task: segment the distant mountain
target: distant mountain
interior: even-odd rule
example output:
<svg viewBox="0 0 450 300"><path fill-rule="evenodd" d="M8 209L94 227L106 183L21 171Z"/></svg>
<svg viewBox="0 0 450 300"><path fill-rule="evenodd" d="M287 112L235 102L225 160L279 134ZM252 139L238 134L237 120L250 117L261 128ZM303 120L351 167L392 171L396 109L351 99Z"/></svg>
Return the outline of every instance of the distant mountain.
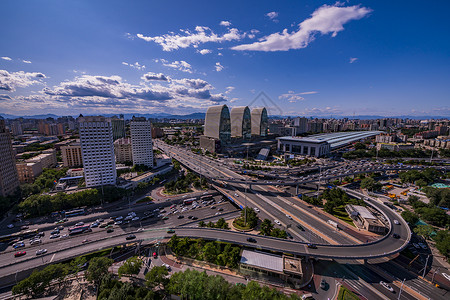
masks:
<svg viewBox="0 0 450 300"><path fill-rule="evenodd" d="M377 115L360 115L356 116L310 116L306 118L327 118L332 117L336 119L343 119L343 118L364 120L377 119L387 118L414 119L418 120L425 119L448 119L450 116L411 116L405 115L401 116L389 116L389 117ZM195 112L197 113L193 113L185 115L176 115L164 113L140 114L141 113L131 114L124 114L124 119L130 119L134 116L138 117L155 118L180 119L178 120L195 119L205 119L205 113ZM24 118L35 119L58 118L59 116L52 114L39 115L25 116L19 116L7 114L0 113L0 116L6 119L14 119L22 117ZM289 117L293 118L298 116L285 116L271 115L270 118L275 119L280 119ZM106 117L118 116L120 114L101 114ZM80 115L78 114L72 117L76 118ZM94 115L99 115L97 114L91 114ZM83 114L86 116L88 114Z"/></svg>
<svg viewBox="0 0 450 300"><path fill-rule="evenodd" d="M54 118L58 118L59 116L52 114L39 115L25 116L19 116L6 114L0 113L0 117L1 116L6 119L12 119L21 118L21 117L25 119L39 119Z"/></svg>

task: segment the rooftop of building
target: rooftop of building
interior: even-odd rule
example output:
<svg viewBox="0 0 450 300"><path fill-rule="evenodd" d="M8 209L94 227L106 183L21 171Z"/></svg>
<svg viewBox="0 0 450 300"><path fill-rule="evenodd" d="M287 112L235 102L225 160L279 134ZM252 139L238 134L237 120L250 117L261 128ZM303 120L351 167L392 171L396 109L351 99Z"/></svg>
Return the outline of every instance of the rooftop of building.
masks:
<svg viewBox="0 0 450 300"><path fill-rule="evenodd" d="M280 137L277 139L285 141L295 141L313 143L318 144L325 143L329 143L331 149L340 147L347 144L357 141L364 138L375 136L383 132L380 131L350 131L348 132L341 132L318 134L312 135L305 137L294 137L290 136Z"/></svg>
<svg viewBox="0 0 450 300"><path fill-rule="evenodd" d="M240 263L243 264L254 266L258 268L264 269L280 273L283 273L283 257L260 252L244 250L242 252Z"/></svg>
<svg viewBox="0 0 450 300"><path fill-rule="evenodd" d="M300 258L296 258L287 256L284 256L283 259L283 265L284 271L291 273L302 275L303 274L301 260Z"/></svg>
<svg viewBox="0 0 450 300"><path fill-rule="evenodd" d="M367 220L370 219L377 219L366 207L357 205L347 205L350 209L351 210L358 213L362 218Z"/></svg>

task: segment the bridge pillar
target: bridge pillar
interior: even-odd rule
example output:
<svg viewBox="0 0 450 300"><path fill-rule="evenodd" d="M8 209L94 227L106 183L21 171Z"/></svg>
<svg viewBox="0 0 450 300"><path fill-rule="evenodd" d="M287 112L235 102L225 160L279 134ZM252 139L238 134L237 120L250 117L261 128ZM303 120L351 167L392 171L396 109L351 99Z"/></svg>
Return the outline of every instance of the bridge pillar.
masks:
<svg viewBox="0 0 450 300"><path fill-rule="evenodd" d="M364 264L367 264L368 263L368 259L366 258L364 259L363 260Z"/></svg>
<svg viewBox="0 0 450 300"><path fill-rule="evenodd" d="M300 194L299 193L299 186L297 183L296 188L296 195Z"/></svg>

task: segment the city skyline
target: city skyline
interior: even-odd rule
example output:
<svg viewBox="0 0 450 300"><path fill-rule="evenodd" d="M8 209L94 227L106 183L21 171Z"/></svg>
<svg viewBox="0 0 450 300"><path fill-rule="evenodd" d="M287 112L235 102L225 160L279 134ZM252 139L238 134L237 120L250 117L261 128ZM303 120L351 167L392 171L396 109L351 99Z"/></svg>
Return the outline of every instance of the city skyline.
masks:
<svg viewBox="0 0 450 300"><path fill-rule="evenodd" d="M348 1L341 3L330 1L241 2L212 3L200 1L189 3L178 1L167 3L103 1L92 3L64 3L50 0L24 4L20 1L7 1L0 15L7 25L0 29L3 42L0 48L0 109L3 114L19 115L54 114L58 115L139 113L144 114L164 113L182 115L197 112L206 112L207 106L223 104L230 106L264 105L253 101L262 91L277 108L268 114L331 117L358 115L395 116L450 116L448 103L449 87L445 82L449 75L449 41L443 38L448 35L449 21L444 14L450 4L445 2L424 4L418 1L403 3L375 3L371 1Z"/></svg>

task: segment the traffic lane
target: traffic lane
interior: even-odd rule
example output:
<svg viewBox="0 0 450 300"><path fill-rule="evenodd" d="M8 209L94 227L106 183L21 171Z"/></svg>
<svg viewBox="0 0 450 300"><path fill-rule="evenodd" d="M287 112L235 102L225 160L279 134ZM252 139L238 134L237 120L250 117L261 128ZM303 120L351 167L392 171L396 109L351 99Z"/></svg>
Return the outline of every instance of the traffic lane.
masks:
<svg viewBox="0 0 450 300"><path fill-rule="evenodd" d="M335 241L340 244L354 244L346 238L341 236L325 222L321 222L307 214L299 211L278 198L272 194L263 190L260 186L254 186L253 189L259 193L263 195L271 201L275 203L283 209L290 215L300 219L311 226ZM277 210L279 218L282 218L285 222L285 224L292 224L291 228L296 228L296 222L287 218L283 212ZM326 245L330 243L321 237L319 241L323 241ZM308 237L308 233L300 231L304 235L302 236ZM265 204L269 207L270 207L270 204ZM318 237L315 233L314 236Z"/></svg>
<svg viewBox="0 0 450 300"><path fill-rule="evenodd" d="M25 240L26 247L17 249L16 250L0 254L0 267L11 263L11 257L14 258L14 253L18 251L27 251L27 255L14 259L15 262L27 259L31 255L35 255L35 251L39 249L47 249L49 253L60 249L61 245L66 246L80 244L85 240L96 241L105 237L106 228L92 228L92 233L83 233L71 236L65 239L49 239L49 234L47 233L40 244L29 245L28 240ZM192 221L186 217L190 215L197 217L199 222L204 218L217 217L217 219L221 218L221 215L215 215L219 208L223 208L222 213L236 212L237 211L230 203L224 202L218 205L218 208L214 209L206 208L188 211L181 214L184 217L180 220L177 215L173 215L167 220L161 220L158 218L153 218L141 222L135 221L134 223L117 225L113 225L114 232L121 234L135 231L141 226L147 226L151 225L161 227L176 227Z"/></svg>
<svg viewBox="0 0 450 300"><path fill-rule="evenodd" d="M368 268L363 265L347 265L351 270L365 281L371 284L380 292L388 297L395 296L394 298L397 299L400 291L400 288L393 284L389 279L384 277ZM416 298L414 297L403 290L400 299L406 299L404 300L410 299L412 300ZM393 289L393 293L379 283L382 281L386 283Z"/></svg>
<svg viewBox="0 0 450 300"><path fill-rule="evenodd" d="M147 242L164 239L170 237L171 235L166 233L166 229L151 230L150 231L135 233L137 239L129 241L125 239L126 234L117 234L98 241L84 244L78 243L72 248L62 248L60 252L56 253L51 253L41 256L35 256L28 260L19 262L8 266L2 267L0 270L0 276L5 276L9 274L13 274L19 271L39 267L48 263L62 261L69 258L78 256L103 249L111 247L114 245L121 245L134 242L138 240L142 240Z"/></svg>

